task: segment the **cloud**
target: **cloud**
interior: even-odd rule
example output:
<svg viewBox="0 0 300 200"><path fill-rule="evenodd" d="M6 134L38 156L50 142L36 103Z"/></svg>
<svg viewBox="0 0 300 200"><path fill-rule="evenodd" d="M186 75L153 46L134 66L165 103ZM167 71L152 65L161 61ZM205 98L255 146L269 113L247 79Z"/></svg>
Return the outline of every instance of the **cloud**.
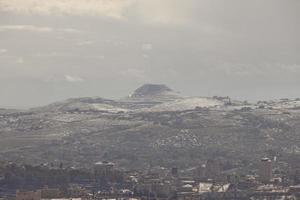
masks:
<svg viewBox="0 0 300 200"><path fill-rule="evenodd" d="M195 8L195 6L198 2L202 2L204 0L196 0L198 1L190 0L186 1L178 0L146 0L142 1L137 1L135 5L136 10L135 11L137 16L143 21L147 23L169 24L173 24L175 25L189 23L191 17L194 12Z"/></svg>
<svg viewBox="0 0 300 200"><path fill-rule="evenodd" d="M0 28L0 32L3 31L24 31L41 32L52 32L53 30L53 28L49 27L41 27L30 25L1 25Z"/></svg>
<svg viewBox="0 0 300 200"><path fill-rule="evenodd" d="M147 54L142 54L142 55L144 59L148 59L149 57L149 55Z"/></svg>
<svg viewBox="0 0 300 200"><path fill-rule="evenodd" d="M87 41L78 41L76 44L76 45L81 46L85 46L94 44L96 42L89 40L85 40Z"/></svg>
<svg viewBox="0 0 300 200"><path fill-rule="evenodd" d="M21 57L17 59L16 62L18 64L23 64L25 62L24 58Z"/></svg>
<svg viewBox="0 0 300 200"><path fill-rule="evenodd" d="M7 31L23 31L47 33L57 31L55 32L73 33L80 33L83 31L75 29L71 28L61 28L57 29L50 27L46 26L42 26L26 25L0 25L0 32Z"/></svg>
<svg viewBox="0 0 300 200"><path fill-rule="evenodd" d="M5 49L0 49L0 54L8 53L6 52L9 50Z"/></svg>
<svg viewBox="0 0 300 200"><path fill-rule="evenodd" d="M185 1L179 0L105 0L0 0L0 11L10 12L23 14L56 15L99 16L121 20L128 19L147 23L178 24L190 22L190 18L196 11L195 6L198 1L192 0ZM202 0L198 2L204 2Z"/></svg>
<svg viewBox="0 0 300 200"><path fill-rule="evenodd" d="M142 44L142 50L145 51L149 51L153 49L153 45L149 43L145 44Z"/></svg>
<svg viewBox="0 0 300 200"><path fill-rule="evenodd" d="M148 79L146 77L145 71L141 69L129 68L121 71L120 70L120 75L124 77L129 78L127 77L134 78L136 80L144 80Z"/></svg>
<svg viewBox="0 0 300 200"><path fill-rule="evenodd" d="M216 74L222 74L227 76L244 77L253 77L253 76L257 77L262 76L262 77L275 75L273 76L279 77L285 75L297 74L300 73L300 65L298 64L280 63L268 62L270 63L263 62L254 64L248 63L235 63L227 62L208 69L209 72Z"/></svg>
<svg viewBox="0 0 300 200"><path fill-rule="evenodd" d="M80 33L84 32L84 31L71 28L63 28L59 29L55 29L55 31L67 33Z"/></svg>
<svg viewBox="0 0 300 200"><path fill-rule="evenodd" d="M123 18L123 13L126 8L136 1L134 0L0 0L0 9L4 11L19 13L34 14L49 15L53 14L72 15L100 15L113 18L119 19Z"/></svg>
<svg viewBox="0 0 300 200"><path fill-rule="evenodd" d="M65 75L65 80L69 82L75 83L76 82L83 82L84 81L81 77L68 75Z"/></svg>

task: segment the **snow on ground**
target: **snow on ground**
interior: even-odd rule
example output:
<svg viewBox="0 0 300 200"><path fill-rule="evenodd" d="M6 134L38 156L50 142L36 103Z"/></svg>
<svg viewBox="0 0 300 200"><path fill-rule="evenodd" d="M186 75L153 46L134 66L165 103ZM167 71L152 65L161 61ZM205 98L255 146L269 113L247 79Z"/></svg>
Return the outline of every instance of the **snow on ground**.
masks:
<svg viewBox="0 0 300 200"><path fill-rule="evenodd" d="M221 101L216 99L203 97L194 97L190 98L187 98L164 103L158 105L148 109L145 109L145 111L155 112L160 111L178 111L194 109L197 107L206 108L219 106L223 106L224 104L225 103Z"/></svg>
<svg viewBox="0 0 300 200"><path fill-rule="evenodd" d="M104 103L90 103L80 102L77 102L70 104L64 107L63 108L64 111L69 111L76 110L80 112L89 111L99 111L113 113L123 112L127 112L127 110L116 106Z"/></svg>
<svg viewBox="0 0 300 200"><path fill-rule="evenodd" d="M122 108L121 108L107 104L101 104L97 103L99 104L92 104L93 108L96 110L100 111L104 111L113 113L122 112L126 112L129 110Z"/></svg>
<svg viewBox="0 0 300 200"><path fill-rule="evenodd" d="M261 105L270 106L275 109L291 109L300 108L300 100L296 99L295 100L287 99L284 99L280 100L275 100L261 103Z"/></svg>

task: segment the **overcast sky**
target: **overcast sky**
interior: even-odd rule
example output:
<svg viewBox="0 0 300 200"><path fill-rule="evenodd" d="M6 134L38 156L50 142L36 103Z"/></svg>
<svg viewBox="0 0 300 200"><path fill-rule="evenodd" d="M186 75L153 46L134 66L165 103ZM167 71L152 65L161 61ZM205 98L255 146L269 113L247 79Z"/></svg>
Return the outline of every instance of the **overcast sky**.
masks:
<svg viewBox="0 0 300 200"><path fill-rule="evenodd" d="M72 97L87 96L97 96L111 98L122 98L144 83L163 83L184 95L199 96L211 96L215 95L230 96L236 99L247 99L251 101L266 99L290 97L300 97L300 0L295 0L0 0L0 107L32 107Z"/></svg>

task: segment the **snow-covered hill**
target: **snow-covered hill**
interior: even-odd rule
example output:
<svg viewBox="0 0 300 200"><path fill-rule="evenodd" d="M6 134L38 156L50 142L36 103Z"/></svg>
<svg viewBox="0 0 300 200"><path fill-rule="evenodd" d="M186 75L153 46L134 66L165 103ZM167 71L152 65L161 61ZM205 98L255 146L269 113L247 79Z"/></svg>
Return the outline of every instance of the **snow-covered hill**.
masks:
<svg viewBox="0 0 300 200"><path fill-rule="evenodd" d="M54 103L47 106L42 107L33 109L33 110L53 112L61 111L62 112L67 112L71 111L76 112L84 112L91 111L115 113L120 112L126 112L127 110L128 109L122 107L122 104L118 103L117 101L100 98L89 98L85 97L87 98L76 98L70 99L63 101Z"/></svg>

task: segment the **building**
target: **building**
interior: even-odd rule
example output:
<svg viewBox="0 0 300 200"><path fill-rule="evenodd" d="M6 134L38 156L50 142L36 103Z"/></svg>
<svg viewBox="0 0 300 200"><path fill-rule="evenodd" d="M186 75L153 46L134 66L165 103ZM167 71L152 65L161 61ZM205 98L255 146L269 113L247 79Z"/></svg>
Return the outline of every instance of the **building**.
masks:
<svg viewBox="0 0 300 200"><path fill-rule="evenodd" d="M103 161L104 162L99 162L95 163L94 168L94 172L95 176L106 176L112 173L114 169L115 164L111 162Z"/></svg>
<svg viewBox="0 0 300 200"><path fill-rule="evenodd" d="M171 173L173 177L178 177L178 168L177 167L173 167L171 170Z"/></svg>
<svg viewBox="0 0 300 200"><path fill-rule="evenodd" d="M210 160L207 160L205 170L205 174L206 178L211 179L215 179L220 176L221 172L221 170L220 163L216 160L212 159L208 159Z"/></svg>
<svg viewBox="0 0 300 200"><path fill-rule="evenodd" d="M104 161L102 162L98 162L94 164L94 180L97 188L106 187L108 183L114 180L115 176L115 164L111 162Z"/></svg>
<svg viewBox="0 0 300 200"><path fill-rule="evenodd" d="M208 179L206 177L206 165L204 164L199 166L195 169L194 174L194 176L196 180L201 181Z"/></svg>
<svg viewBox="0 0 300 200"><path fill-rule="evenodd" d="M35 191L23 191L17 190L16 193L16 200L40 200L42 195L41 194L41 190Z"/></svg>
<svg viewBox="0 0 300 200"><path fill-rule="evenodd" d="M264 183L268 183L271 180L272 176L272 161L268 158L262 158L260 162L259 171L259 175L260 181Z"/></svg>
<svg viewBox="0 0 300 200"><path fill-rule="evenodd" d="M63 196L63 195L60 189L56 188L50 188L46 187L41 190L41 195L43 199L55 199L62 198Z"/></svg>

